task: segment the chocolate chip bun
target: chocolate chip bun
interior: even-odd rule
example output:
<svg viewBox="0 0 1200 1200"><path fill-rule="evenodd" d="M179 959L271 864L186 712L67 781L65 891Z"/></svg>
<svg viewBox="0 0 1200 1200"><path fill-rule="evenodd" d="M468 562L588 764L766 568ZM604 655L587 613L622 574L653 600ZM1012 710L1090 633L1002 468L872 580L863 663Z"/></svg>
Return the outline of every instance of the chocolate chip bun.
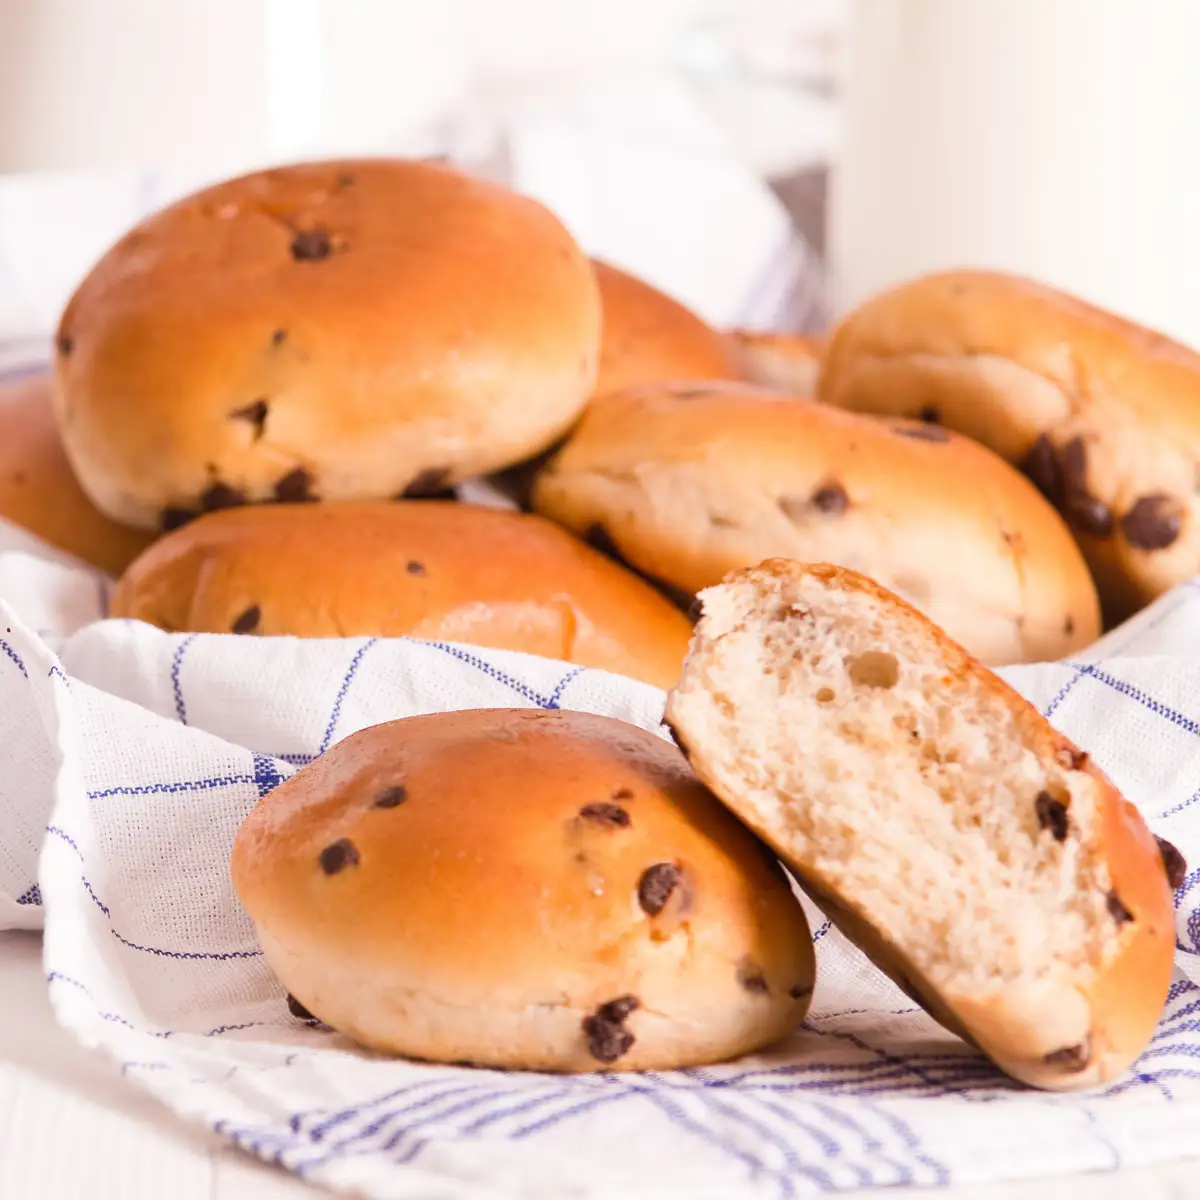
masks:
<svg viewBox="0 0 1200 1200"><path fill-rule="evenodd" d="M1200 498L1196 489L1200 456L1200 355L1151 331L1029 280L989 272L957 271L921 278L871 299L842 323L829 342L819 386L820 399L852 410L932 418L981 441L1024 469L1066 516L1096 576L1107 617L1116 622L1200 570Z"/></svg>
<svg viewBox="0 0 1200 1200"><path fill-rule="evenodd" d="M677 301L638 278L598 260L594 266L603 306L603 335L599 369L595 386L596 395L603 395L638 384L675 379L727 379L740 377L740 363L726 338Z"/></svg>
<svg viewBox="0 0 1200 1200"><path fill-rule="evenodd" d="M1036 1087L1063 1091L1095 1087L1123 1073L1149 1041L1165 999L1174 961L1173 906L1165 858L1137 812L1090 761L1024 700L907 604L853 571L776 560L738 574L702 595L703 613L680 683L668 700L667 719L701 779L778 851L834 922L910 995L946 1027L973 1042L1009 1074Z"/></svg>
<svg viewBox="0 0 1200 1200"><path fill-rule="evenodd" d="M750 382L804 397L815 395L819 371L822 342L815 337L795 334L783 334L734 329L728 335L739 365L738 377Z"/></svg>
<svg viewBox="0 0 1200 1200"><path fill-rule="evenodd" d="M548 1071L668 1069L730 1058L765 1046L790 1032L805 1015L813 986L814 958L806 920L776 859L694 778L678 749L647 731L612 719L568 711L476 710L410 718L368 728L346 739L267 795L241 825L232 854L233 885L256 925L267 961L296 1006L369 1048L425 1059Z"/></svg>
<svg viewBox="0 0 1200 1200"><path fill-rule="evenodd" d="M719 582L726 573L777 555L804 561L832 561L864 572L916 603L980 658L993 664L1058 658L1091 643L1100 631L1096 593L1078 549L1056 512L1019 473L987 449L934 425L865 417L741 384L699 383L644 388L594 400L573 435L535 483L535 507L641 571L689 594Z"/></svg>
<svg viewBox="0 0 1200 1200"><path fill-rule="evenodd" d="M425 494L532 456L567 430L593 388L600 337L599 299L591 265L556 218L536 202L429 161L365 160L311 164L263 171L211 187L146 220L117 243L83 281L62 317L58 335L58 414L67 451L88 495L113 519L144 528L173 528L200 512L249 502L360 499Z"/></svg>
<svg viewBox="0 0 1200 1200"><path fill-rule="evenodd" d="M248 507L209 514L160 540L129 567L112 597L111 615L141 620L167 630L313 637L410 636L521 651L620 673L666 688L675 681L691 634L688 619L644 582L541 517L437 500Z"/></svg>
<svg viewBox="0 0 1200 1200"><path fill-rule="evenodd" d="M109 574L118 575L153 539L145 532L124 527L100 513L83 492L67 460L53 415L50 374L36 374L0 384L0 517L26 529L41 540Z"/></svg>

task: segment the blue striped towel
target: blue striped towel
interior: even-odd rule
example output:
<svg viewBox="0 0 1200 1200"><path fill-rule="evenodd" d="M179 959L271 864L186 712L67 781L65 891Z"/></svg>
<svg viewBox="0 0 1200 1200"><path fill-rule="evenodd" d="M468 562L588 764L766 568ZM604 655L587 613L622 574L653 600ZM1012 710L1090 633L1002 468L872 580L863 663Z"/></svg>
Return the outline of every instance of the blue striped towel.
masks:
<svg viewBox="0 0 1200 1200"><path fill-rule="evenodd" d="M291 1018L228 881L229 848L242 815L273 785L349 733L387 718L463 707L564 707L611 715L657 731L664 697L654 689L596 671L509 653L403 640L302 640L169 635L132 622L101 620L104 581L71 565L0 553L0 730L7 757L0 779L0 924L45 926L45 963L53 1008L68 1031L106 1054L172 1109L312 1181L374 1197L788 1198L893 1184L939 1185L1145 1164L1195 1154L1200 1099L1200 870L1191 871L1176 898L1178 969L1158 1033L1131 1073L1100 1093L1065 1098L1022 1090L932 1023L810 908L820 976L812 1014L790 1041L750 1060L676 1072L565 1078L381 1060ZM1006 677L1094 756L1164 836L1200 865L1200 652L1200 586L1185 584L1077 660L1008 670Z"/></svg>

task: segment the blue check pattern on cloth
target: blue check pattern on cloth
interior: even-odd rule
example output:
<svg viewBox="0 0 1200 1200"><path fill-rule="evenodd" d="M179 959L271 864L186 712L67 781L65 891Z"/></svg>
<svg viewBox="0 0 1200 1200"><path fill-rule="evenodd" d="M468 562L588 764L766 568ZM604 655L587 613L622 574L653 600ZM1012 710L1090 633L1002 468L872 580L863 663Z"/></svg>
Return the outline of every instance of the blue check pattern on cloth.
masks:
<svg viewBox="0 0 1200 1200"><path fill-rule="evenodd" d="M1176 896L1178 969L1159 1029L1133 1071L1101 1092L1079 1097L1043 1095L1012 1085L969 1048L945 1035L807 905L820 969L813 1011L793 1039L752 1060L676 1072L561 1077L433 1066L361 1055L336 1035L291 1019L228 880L228 853L239 822L256 800L301 765L360 727L398 716L457 708L502 706L582 708L658 729L662 693L603 673L514 654L407 640L303 641L167 634L127 621L97 621L62 633L58 656L7 607L0 615L0 728L14 757L0 782L0 924L45 919L47 981L59 1020L176 1111L205 1123L246 1150L317 1182L378 1197L801 1197L873 1186L946 1184L1142 1164L1194 1153L1200 1102L1200 587L1187 584L1075 661L1005 671L1014 684L1093 755L1160 831L1196 865Z"/></svg>

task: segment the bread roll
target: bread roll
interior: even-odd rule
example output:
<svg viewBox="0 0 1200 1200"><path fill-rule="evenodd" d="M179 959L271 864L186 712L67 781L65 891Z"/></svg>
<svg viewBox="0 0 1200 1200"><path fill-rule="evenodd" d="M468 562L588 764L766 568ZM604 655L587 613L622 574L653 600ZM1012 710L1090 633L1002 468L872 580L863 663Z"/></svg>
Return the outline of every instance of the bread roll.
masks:
<svg viewBox="0 0 1200 1200"><path fill-rule="evenodd" d="M138 619L167 630L318 637L409 636L521 651L621 673L665 688L675 681L691 633L687 618L645 583L547 521L534 516L438 501L258 506L210 514L160 540L125 572L112 598L111 615Z"/></svg>
<svg viewBox="0 0 1200 1200"><path fill-rule="evenodd" d="M909 606L862 576L836 568L772 560L702 594L703 613L681 682L668 700L667 717L699 776L782 856L837 925L938 1021L975 1044L1013 1077L1041 1088L1063 1091L1094 1087L1121 1075L1149 1041L1167 993L1174 961L1173 907L1164 858L1138 813L1079 749L1055 730L1035 709Z"/></svg>
<svg viewBox="0 0 1200 1200"><path fill-rule="evenodd" d="M983 442L1023 468L1067 518L1095 574L1108 619L1117 622L1200 569L1200 501L1196 488L1200 443L1200 356L1160 335L1029 280L989 272L957 271L921 278L871 300L847 318L830 340L819 385L820 399L852 410L934 418Z"/></svg>
<svg viewBox="0 0 1200 1200"><path fill-rule="evenodd" d="M44 541L112 575L119 574L152 539L145 532L127 528L102 515L87 498L76 479L66 458L53 414L50 376L44 372L0 384L0 516L22 527Z"/></svg>
<svg viewBox="0 0 1200 1200"><path fill-rule="evenodd" d="M119 241L84 280L63 315L58 334L59 414L67 451L91 499L115 520L148 528L174 527L199 512L247 502L386 498L431 492L532 456L568 429L593 388L600 337L599 298L591 265L556 218L534 201L435 163L393 160L314 163L259 172L211 187L148 219Z"/></svg>
<svg viewBox="0 0 1200 1200"><path fill-rule="evenodd" d="M1092 642L1100 630L1096 594L1083 560L1057 513L1020 474L992 453L937 426L864 417L743 385L708 383L647 388L594 400L571 439L536 482L536 509L629 561L635 568L690 594L720 581L727 572L778 554L803 561L832 561L864 572L916 603L982 659L995 664L1058 658Z"/></svg>
<svg viewBox="0 0 1200 1200"><path fill-rule="evenodd" d="M733 1057L769 1044L793 1029L806 1012L813 983L813 952L806 920L776 859L697 782L676 748L639 728L612 719L567 711L477 710L397 720L353 734L267 795L241 825L233 850L232 882L256 925L267 961L298 1006L369 1048L433 1060L552 1071L667 1069Z"/></svg>
<svg viewBox="0 0 1200 1200"><path fill-rule="evenodd" d="M674 379L739 378L740 367L733 350L725 338L679 302L640 279L603 262L593 262L602 302L603 316L603 338L595 393L603 395L638 384Z"/></svg>
<svg viewBox="0 0 1200 1200"><path fill-rule="evenodd" d="M795 395L808 397L815 395L820 364L821 342L813 336L756 332L736 328L729 335L739 366L738 377L751 382Z"/></svg>

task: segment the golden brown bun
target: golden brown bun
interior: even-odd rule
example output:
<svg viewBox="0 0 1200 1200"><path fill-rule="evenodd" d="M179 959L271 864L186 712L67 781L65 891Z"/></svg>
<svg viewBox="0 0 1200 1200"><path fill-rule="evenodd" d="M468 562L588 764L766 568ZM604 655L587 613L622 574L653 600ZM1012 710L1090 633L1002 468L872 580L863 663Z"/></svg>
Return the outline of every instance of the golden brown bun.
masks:
<svg viewBox="0 0 1200 1200"><path fill-rule="evenodd" d="M117 575L153 540L148 534L119 525L101 514L85 496L66 458L53 414L50 376L44 373L0 385L0 516L21 526L46 542L110 574Z"/></svg>
<svg viewBox="0 0 1200 1200"><path fill-rule="evenodd" d="M1099 633L1098 599L1082 559L1061 519L1025 478L986 449L935 426L862 417L742 384L707 383L649 387L594 400L563 450L537 479L534 500L537 510L616 553L641 571L691 594L718 582L727 572L778 554L804 561L830 561L861 570L914 601L976 654L992 664L1057 658L1089 644Z"/></svg>
<svg viewBox="0 0 1200 1200"><path fill-rule="evenodd" d="M728 334L740 367L737 376L750 382L799 396L815 396L822 348L821 339L805 335L767 333L736 329Z"/></svg>
<svg viewBox="0 0 1200 1200"><path fill-rule="evenodd" d="M1030 280L989 272L957 271L922 278L877 296L846 318L829 342L819 386L821 400L858 411L914 416L925 412L1019 463L1067 517L1096 576L1108 618L1118 621L1200 570L1200 500L1196 493L1196 464L1200 457L1200 356L1158 334Z"/></svg>
<svg viewBox="0 0 1200 1200"><path fill-rule="evenodd" d="M232 882L256 925L268 962L285 988L314 1016L368 1047L427 1059L552 1071L668 1069L746 1054L787 1034L804 1016L813 984L814 956L804 915L774 857L698 783L676 748L642 729L607 718L566 711L476 710L396 720L355 733L271 792L243 822L233 850Z"/></svg>
<svg viewBox="0 0 1200 1200"><path fill-rule="evenodd" d="M207 189L146 220L118 242L83 281L61 320L58 339L58 414L67 450L85 489L101 509L120 521L148 528L172 527L191 513L247 501L387 498L406 491L429 492L530 457L567 430L593 388L600 335L600 303L591 265L556 218L534 201L438 164L397 160L363 160L302 165L256 173Z"/></svg>
<svg viewBox="0 0 1200 1200"><path fill-rule="evenodd" d="M603 306L603 338L595 394L603 395L634 385L673 379L739 378L740 366L725 338L680 303L640 279L599 261L593 263Z"/></svg>
<svg viewBox="0 0 1200 1200"><path fill-rule="evenodd" d="M624 674L666 688L676 680L691 630L686 617L645 583L549 522L534 516L438 501L253 506L210 514L161 539L124 574L112 598L111 615L142 620L170 631L229 632L312 637L409 636L520 651Z"/></svg>
<svg viewBox="0 0 1200 1200"><path fill-rule="evenodd" d="M908 605L863 576L834 567L773 560L703 593L703 611L680 683L668 698L667 719L700 777L783 857L833 921L934 1018L977 1045L1011 1075L1040 1088L1074 1090L1102 1085L1125 1071L1152 1037L1174 966L1174 916L1165 858L1139 815L1080 749L1051 727L1037 710Z"/></svg>

